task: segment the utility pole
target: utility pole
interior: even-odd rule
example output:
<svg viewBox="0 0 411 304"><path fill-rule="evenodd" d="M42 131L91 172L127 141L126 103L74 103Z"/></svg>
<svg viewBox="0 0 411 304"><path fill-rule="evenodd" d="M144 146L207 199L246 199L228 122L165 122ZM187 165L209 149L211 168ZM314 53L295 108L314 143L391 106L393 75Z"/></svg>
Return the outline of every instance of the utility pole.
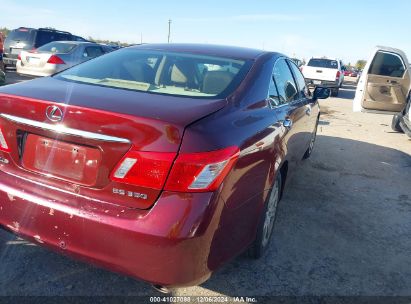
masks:
<svg viewBox="0 0 411 304"><path fill-rule="evenodd" d="M170 43L171 29L171 24L172 20L170 18L168 21L168 43Z"/></svg>

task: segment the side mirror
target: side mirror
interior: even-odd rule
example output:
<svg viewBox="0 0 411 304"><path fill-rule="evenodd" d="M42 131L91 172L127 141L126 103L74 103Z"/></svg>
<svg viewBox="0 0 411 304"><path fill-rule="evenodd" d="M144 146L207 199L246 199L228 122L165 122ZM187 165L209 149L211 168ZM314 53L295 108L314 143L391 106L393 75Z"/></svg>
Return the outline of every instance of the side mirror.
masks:
<svg viewBox="0 0 411 304"><path fill-rule="evenodd" d="M287 102L293 99L296 94L298 93L296 88L295 87L291 82L287 82L285 86L285 93L287 101Z"/></svg>
<svg viewBox="0 0 411 304"><path fill-rule="evenodd" d="M321 87L316 87L313 94L313 98L314 100L321 99L325 99L329 98L331 94L331 90L329 88Z"/></svg>

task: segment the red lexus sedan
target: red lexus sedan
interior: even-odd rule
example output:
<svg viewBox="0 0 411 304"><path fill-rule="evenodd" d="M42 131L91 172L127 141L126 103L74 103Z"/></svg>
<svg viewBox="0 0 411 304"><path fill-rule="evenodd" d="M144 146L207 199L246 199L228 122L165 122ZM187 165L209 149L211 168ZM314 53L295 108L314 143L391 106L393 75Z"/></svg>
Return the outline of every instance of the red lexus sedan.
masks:
<svg viewBox="0 0 411 304"><path fill-rule="evenodd" d="M329 89L319 87L311 94L298 67L286 56L276 53L250 49L207 45L169 44L136 46L110 53L52 76L0 88L0 226L27 239L65 254L165 287L194 285L206 281L214 270L246 249L256 258L261 256L268 247L276 216L276 210L286 182L300 160L309 157L313 149L320 112L317 99L329 97Z"/></svg>

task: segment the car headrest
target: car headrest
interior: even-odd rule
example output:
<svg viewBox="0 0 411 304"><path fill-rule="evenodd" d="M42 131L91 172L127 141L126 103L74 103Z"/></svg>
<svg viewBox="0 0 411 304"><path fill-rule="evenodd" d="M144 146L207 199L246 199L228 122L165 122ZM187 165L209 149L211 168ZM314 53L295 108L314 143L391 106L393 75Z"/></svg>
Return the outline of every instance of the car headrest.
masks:
<svg viewBox="0 0 411 304"><path fill-rule="evenodd" d="M234 78L234 74L230 72L226 71L207 71L204 77L203 84L202 92L208 94L212 94L217 95L224 91L228 86Z"/></svg>
<svg viewBox="0 0 411 304"><path fill-rule="evenodd" d="M174 83L183 84L187 83L187 77L178 66L174 64L172 67L171 72L171 81Z"/></svg>
<svg viewBox="0 0 411 304"><path fill-rule="evenodd" d="M123 68L124 70L120 72L122 78L140 82L151 83L155 82L154 81L155 73L152 67L147 64L143 62L129 62L131 63L123 64ZM124 75L122 74L127 73Z"/></svg>

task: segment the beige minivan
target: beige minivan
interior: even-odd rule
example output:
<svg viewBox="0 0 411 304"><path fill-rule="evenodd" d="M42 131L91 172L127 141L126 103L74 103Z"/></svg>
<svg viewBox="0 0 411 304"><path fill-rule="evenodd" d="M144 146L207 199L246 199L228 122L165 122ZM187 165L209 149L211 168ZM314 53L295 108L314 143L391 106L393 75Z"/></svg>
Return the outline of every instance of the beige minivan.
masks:
<svg viewBox="0 0 411 304"><path fill-rule="evenodd" d="M398 49L389 47L377 46L370 57L359 80L353 104L353 108L354 112L367 112L393 115L392 124L392 129L396 131L405 133L411 138L411 114L410 110L411 98L410 94L411 88L411 74L409 62L404 52Z"/></svg>

